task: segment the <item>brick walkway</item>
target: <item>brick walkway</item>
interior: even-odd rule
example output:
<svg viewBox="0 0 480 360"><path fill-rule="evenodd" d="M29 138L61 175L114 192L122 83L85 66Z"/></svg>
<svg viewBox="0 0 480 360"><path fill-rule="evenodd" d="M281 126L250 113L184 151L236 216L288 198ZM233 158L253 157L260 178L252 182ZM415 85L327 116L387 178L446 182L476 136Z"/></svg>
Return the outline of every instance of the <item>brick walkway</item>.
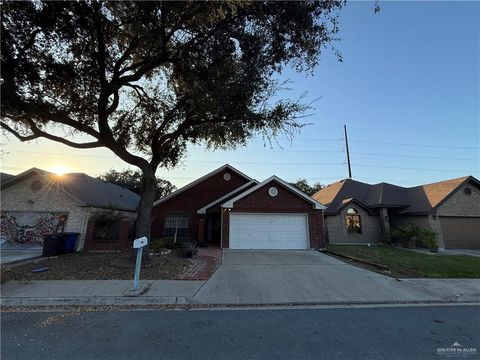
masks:
<svg viewBox="0 0 480 360"><path fill-rule="evenodd" d="M219 261L221 261L222 255L222 249L218 247L209 247L211 246L204 248L198 248L198 255L201 256L208 256L216 258Z"/></svg>
<svg viewBox="0 0 480 360"><path fill-rule="evenodd" d="M221 261L222 251L220 248L210 247L205 248L198 248L198 253L194 258L190 259L191 264L183 273L179 275L176 279L181 280L208 280L213 274L217 269Z"/></svg>

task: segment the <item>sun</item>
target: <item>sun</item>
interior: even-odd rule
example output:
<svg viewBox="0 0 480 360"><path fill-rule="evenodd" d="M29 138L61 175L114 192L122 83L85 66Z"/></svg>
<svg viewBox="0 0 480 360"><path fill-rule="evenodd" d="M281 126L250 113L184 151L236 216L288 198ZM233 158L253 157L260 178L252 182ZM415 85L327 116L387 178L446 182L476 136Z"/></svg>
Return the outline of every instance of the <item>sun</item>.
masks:
<svg viewBox="0 0 480 360"><path fill-rule="evenodd" d="M54 173L58 176L61 177L68 173L72 171L72 169L66 166L60 165L54 165L49 168L50 171Z"/></svg>

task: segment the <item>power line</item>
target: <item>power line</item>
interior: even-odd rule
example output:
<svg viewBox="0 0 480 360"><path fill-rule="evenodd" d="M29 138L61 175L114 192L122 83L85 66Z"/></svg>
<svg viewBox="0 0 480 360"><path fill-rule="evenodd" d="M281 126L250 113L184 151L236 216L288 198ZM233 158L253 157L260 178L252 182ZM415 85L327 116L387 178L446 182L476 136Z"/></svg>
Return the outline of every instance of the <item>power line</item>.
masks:
<svg viewBox="0 0 480 360"><path fill-rule="evenodd" d="M480 147L455 146L436 145L424 144L404 143L384 142L378 141L358 140L349 140L352 142L370 143L375 144L395 145L406 146L430 147L435 148L447 148L466 149L480 149Z"/></svg>
<svg viewBox="0 0 480 360"><path fill-rule="evenodd" d="M421 156L412 155L394 154L373 153L365 152L353 152L354 155L358 154L363 155L380 156L401 157L409 158L430 159L446 160L465 161L479 161L479 158L457 158L443 157Z"/></svg>
<svg viewBox="0 0 480 360"><path fill-rule="evenodd" d="M479 170L466 170L468 171L457 169L437 169L419 168L401 167L391 166L375 165L361 164L357 164L357 166L369 167L374 168L379 168L400 169L406 170L425 171L439 171L460 172L467 173L472 172L476 172L474 173L480 172Z"/></svg>
<svg viewBox="0 0 480 360"><path fill-rule="evenodd" d="M402 154L396 154L390 153L388 154L382 153L360 152L354 151L352 155L368 155L372 156L395 157L426 159L451 160L454 161L479 161L479 158L457 158L433 156L421 156ZM292 153L327 153L336 154L345 153L345 149L341 150L299 150L277 149L238 149L233 152L263 152ZM41 152L10 149L5 149L5 151L10 152L26 153L50 155L62 156L66 157L70 156L93 157L114 159L116 156L83 154L69 153Z"/></svg>
<svg viewBox="0 0 480 360"><path fill-rule="evenodd" d="M472 133L447 132L438 132L422 130L412 130L385 128L369 127L365 127L349 126L350 129L371 130L378 132L381 131L385 132L400 133L428 134L441 135L453 135L453 134L461 136L472 136Z"/></svg>

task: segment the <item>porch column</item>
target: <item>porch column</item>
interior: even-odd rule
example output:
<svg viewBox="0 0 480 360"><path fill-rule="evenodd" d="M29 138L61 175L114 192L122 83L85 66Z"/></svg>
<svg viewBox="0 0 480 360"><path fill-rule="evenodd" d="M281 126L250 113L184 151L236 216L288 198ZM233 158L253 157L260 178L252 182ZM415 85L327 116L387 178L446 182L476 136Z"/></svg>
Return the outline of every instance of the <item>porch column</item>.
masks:
<svg viewBox="0 0 480 360"><path fill-rule="evenodd" d="M382 241L387 243L390 242L391 236L390 226L387 208L380 208L380 214L379 212L382 235Z"/></svg>
<svg viewBox="0 0 480 360"><path fill-rule="evenodd" d="M198 243L204 243L205 225L205 218L202 216L198 221L198 226L197 239Z"/></svg>
<svg viewBox="0 0 480 360"><path fill-rule="evenodd" d="M439 218L436 212L433 214L429 214L428 216L428 220L431 230L433 230L436 234L436 238L440 249L445 249L445 245L443 239L443 234Z"/></svg>

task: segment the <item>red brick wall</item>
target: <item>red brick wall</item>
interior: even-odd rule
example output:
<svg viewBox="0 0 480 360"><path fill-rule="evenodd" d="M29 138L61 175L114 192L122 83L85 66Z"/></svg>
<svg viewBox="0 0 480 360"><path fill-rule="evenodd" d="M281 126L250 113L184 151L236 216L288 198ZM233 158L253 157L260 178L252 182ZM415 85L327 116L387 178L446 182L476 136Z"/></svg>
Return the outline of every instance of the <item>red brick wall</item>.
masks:
<svg viewBox="0 0 480 360"><path fill-rule="evenodd" d="M166 215L171 214L182 214L190 216L190 236L191 240L197 240L197 232L199 228L197 210L250 181L227 168L221 172L216 174L195 186L184 191L178 195L158 205L153 208L153 215L151 233L152 238L160 238L164 236L164 225ZM231 179L227 181L223 179L223 175L227 172L231 175Z"/></svg>
<svg viewBox="0 0 480 360"><path fill-rule="evenodd" d="M129 232L130 228L133 224L131 220L121 220L120 224L119 237L117 241L109 242L101 242L97 241L94 237L95 225L95 219L89 219L86 232L84 249L87 251L92 250L115 250L126 249L132 247L132 241L128 237Z"/></svg>
<svg viewBox="0 0 480 360"><path fill-rule="evenodd" d="M323 218L321 210L315 210L313 204L308 202L284 187L279 183L273 180L259 189L236 202L231 212L266 213L308 213L310 244L310 248L315 249L324 247ZM223 212L222 229L222 248L229 248L229 217L230 211L225 208ZM278 195L272 198L268 193L268 189L274 185L278 191Z"/></svg>

